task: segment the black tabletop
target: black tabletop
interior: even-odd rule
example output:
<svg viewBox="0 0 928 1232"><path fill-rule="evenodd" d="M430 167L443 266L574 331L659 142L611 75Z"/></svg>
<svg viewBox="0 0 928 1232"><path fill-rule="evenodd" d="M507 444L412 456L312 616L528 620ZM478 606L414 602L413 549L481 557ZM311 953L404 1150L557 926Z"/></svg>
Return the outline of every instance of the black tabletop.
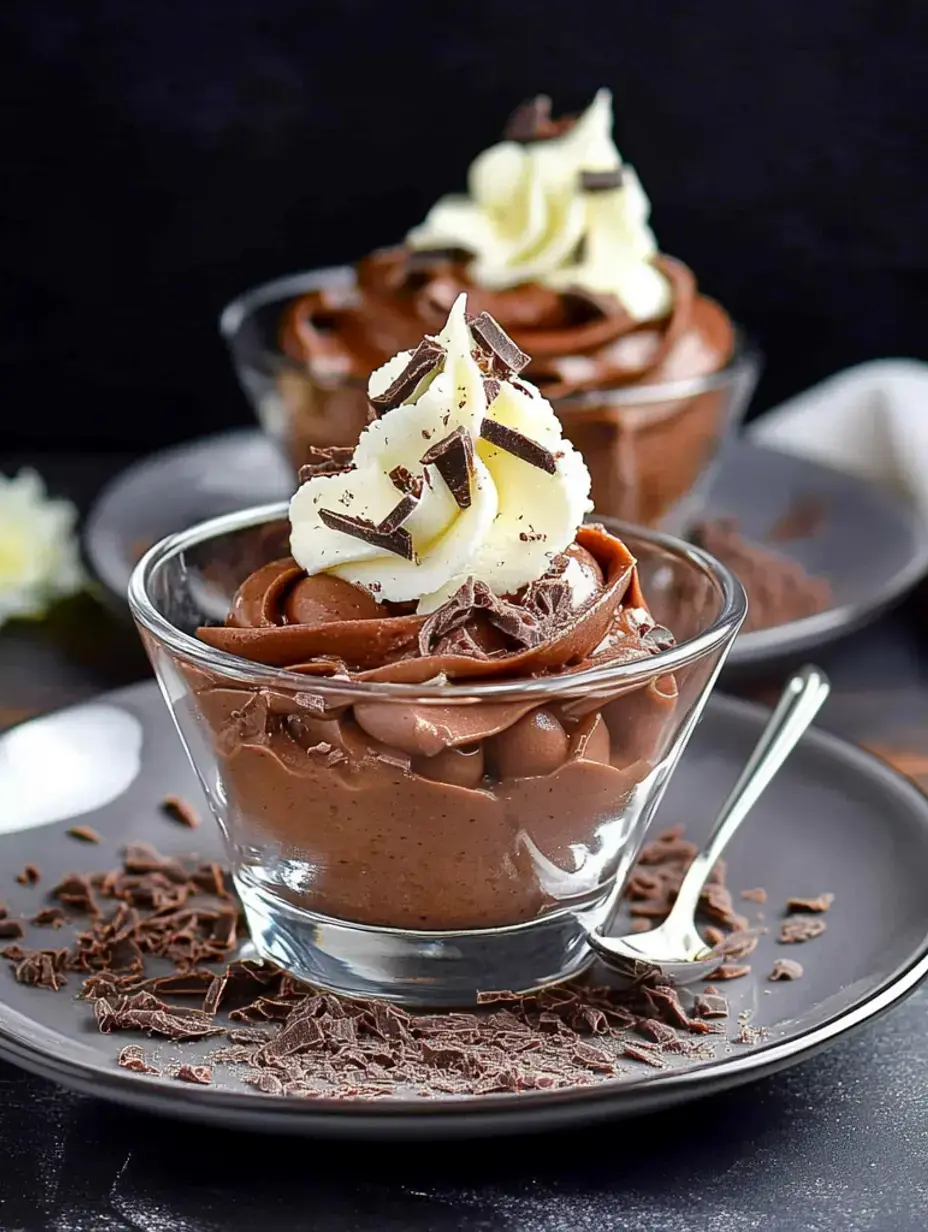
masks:
<svg viewBox="0 0 928 1232"><path fill-rule="evenodd" d="M0 1232L195 1232L305 1229L389 1232L599 1232L611 1229L734 1232L768 1228L799 1232L919 1232L928 1226L928 987L895 1011L796 1068L743 1089L662 1114L585 1131L463 1143L358 1145L255 1137L197 1128L113 1109L0 1064ZM825 713L826 725L883 753L924 785L928 779L928 639L922 640L922 602L916 597L894 616L819 657L837 687ZM137 678L145 668L120 620L84 610L56 629L7 631L0 637L0 723ZM83 500L115 461L88 464L80 481L72 464L58 472L52 458L35 461Z"/></svg>

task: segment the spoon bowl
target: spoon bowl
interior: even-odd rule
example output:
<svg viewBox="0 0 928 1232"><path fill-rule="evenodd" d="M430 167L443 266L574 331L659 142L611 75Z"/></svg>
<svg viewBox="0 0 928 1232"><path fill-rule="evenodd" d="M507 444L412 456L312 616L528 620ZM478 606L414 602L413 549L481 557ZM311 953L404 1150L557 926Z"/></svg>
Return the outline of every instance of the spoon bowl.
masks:
<svg viewBox="0 0 928 1232"><path fill-rule="evenodd" d="M830 683L823 670L808 664L791 676L756 746L720 812L708 842L686 872L670 914L656 929L614 938L592 930L586 938L591 948L616 974L634 980L656 972L678 985L704 980L725 962L725 953L708 946L697 930L696 917L700 896L718 860L751 809L819 711L830 691Z"/></svg>

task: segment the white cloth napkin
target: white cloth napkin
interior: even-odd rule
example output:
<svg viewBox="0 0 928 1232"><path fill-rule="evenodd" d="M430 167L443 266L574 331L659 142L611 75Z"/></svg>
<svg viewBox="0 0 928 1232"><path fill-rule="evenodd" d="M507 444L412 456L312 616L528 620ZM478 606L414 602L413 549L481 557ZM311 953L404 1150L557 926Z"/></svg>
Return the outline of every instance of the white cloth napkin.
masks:
<svg viewBox="0 0 928 1232"><path fill-rule="evenodd" d="M755 442L818 461L888 487L915 502L928 515L928 364L916 360L890 359L864 363L837 374L766 413L748 427L747 434Z"/></svg>

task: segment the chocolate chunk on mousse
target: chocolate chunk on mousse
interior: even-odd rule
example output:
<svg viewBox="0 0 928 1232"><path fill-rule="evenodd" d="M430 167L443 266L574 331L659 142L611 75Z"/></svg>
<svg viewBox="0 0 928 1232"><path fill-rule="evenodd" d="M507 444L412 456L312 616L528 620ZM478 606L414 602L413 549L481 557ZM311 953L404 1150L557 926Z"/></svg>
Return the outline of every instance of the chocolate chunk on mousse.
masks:
<svg viewBox="0 0 928 1232"><path fill-rule="evenodd" d="M795 960L778 958L774 962L773 967L767 979L771 981L791 981L801 978L805 972L803 966Z"/></svg>
<svg viewBox="0 0 928 1232"><path fill-rule="evenodd" d="M335 511L319 509L320 520L330 529L336 530L411 561L414 555L411 534L400 526L389 529L382 529L369 520L339 513Z"/></svg>
<svg viewBox="0 0 928 1232"><path fill-rule="evenodd" d="M564 134L575 124L575 116L563 117L556 120L552 118L551 111L552 104L549 95L539 95L520 104L510 116L505 126L503 134L504 139L525 144L550 139Z"/></svg>
<svg viewBox="0 0 928 1232"><path fill-rule="evenodd" d="M556 458L552 452L516 430L490 418L485 418L482 422L480 432L481 438L534 467L551 474L555 474L557 470Z"/></svg>
<svg viewBox="0 0 928 1232"><path fill-rule="evenodd" d="M826 929L826 922L817 916L801 915L793 915L784 920L780 925L779 940L781 944L793 944L804 943L821 935Z"/></svg>
<svg viewBox="0 0 928 1232"><path fill-rule="evenodd" d="M469 578L450 599L427 618L419 630L418 639L420 653L424 656L431 654L433 649L442 639L471 622L478 613L482 613L487 621L518 646L529 647L539 644L543 637L542 625L526 608L509 602L494 595L487 585Z"/></svg>
<svg viewBox="0 0 928 1232"><path fill-rule="evenodd" d="M472 502L471 483L473 472L473 445L469 434L464 427L460 426L427 450L420 459L421 465L434 465L445 482L459 508L465 509L470 507Z"/></svg>
<svg viewBox="0 0 928 1232"><path fill-rule="evenodd" d="M383 392L369 399L372 410L379 417L404 403L424 378L430 374L443 362L445 355L444 348L434 340L426 338L416 347L403 370Z"/></svg>
<svg viewBox="0 0 928 1232"><path fill-rule="evenodd" d="M488 312L482 312L477 316L467 320L471 332L485 356L489 358L491 367L491 375L503 379L516 375L530 363L530 357L522 351Z"/></svg>
<svg viewBox="0 0 928 1232"><path fill-rule="evenodd" d="M820 914L829 910L836 896L830 892L824 892L815 897L793 897L788 900L786 909L788 913L807 913Z"/></svg>
<svg viewBox="0 0 928 1232"><path fill-rule="evenodd" d="M580 185L582 192L595 193L609 191L622 187L624 179L624 169L621 166L603 170L581 170L580 175Z"/></svg>
<svg viewBox="0 0 928 1232"><path fill-rule="evenodd" d="M353 469L353 447L334 446L324 447L309 446L307 451L308 459L299 469L298 480L301 484L319 475L332 475L345 473Z"/></svg>
<svg viewBox="0 0 928 1232"><path fill-rule="evenodd" d="M377 529L381 533L391 535L406 522L418 504L419 498L411 493L406 493L391 512L381 521Z"/></svg>

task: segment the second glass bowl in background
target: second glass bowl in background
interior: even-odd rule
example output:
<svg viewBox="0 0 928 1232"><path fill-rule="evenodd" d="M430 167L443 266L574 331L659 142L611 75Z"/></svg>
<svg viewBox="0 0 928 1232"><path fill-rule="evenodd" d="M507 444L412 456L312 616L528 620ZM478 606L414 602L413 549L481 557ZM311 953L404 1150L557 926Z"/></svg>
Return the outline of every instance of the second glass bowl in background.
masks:
<svg viewBox="0 0 928 1232"><path fill-rule="evenodd" d="M567 435L584 455L591 473L596 514L682 534L701 514L724 443L741 422L756 383L760 365L758 353L739 335L733 358L720 371L707 376L664 383L632 385L551 399ZM219 325L240 382L265 432L279 445L296 474L313 447L353 446L369 420L365 381L316 372L282 352L279 339L284 310L296 298L324 286L350 293L355 279L351 267L337 267L289 276L268 282L236 298L222 313Z"/></svg>

